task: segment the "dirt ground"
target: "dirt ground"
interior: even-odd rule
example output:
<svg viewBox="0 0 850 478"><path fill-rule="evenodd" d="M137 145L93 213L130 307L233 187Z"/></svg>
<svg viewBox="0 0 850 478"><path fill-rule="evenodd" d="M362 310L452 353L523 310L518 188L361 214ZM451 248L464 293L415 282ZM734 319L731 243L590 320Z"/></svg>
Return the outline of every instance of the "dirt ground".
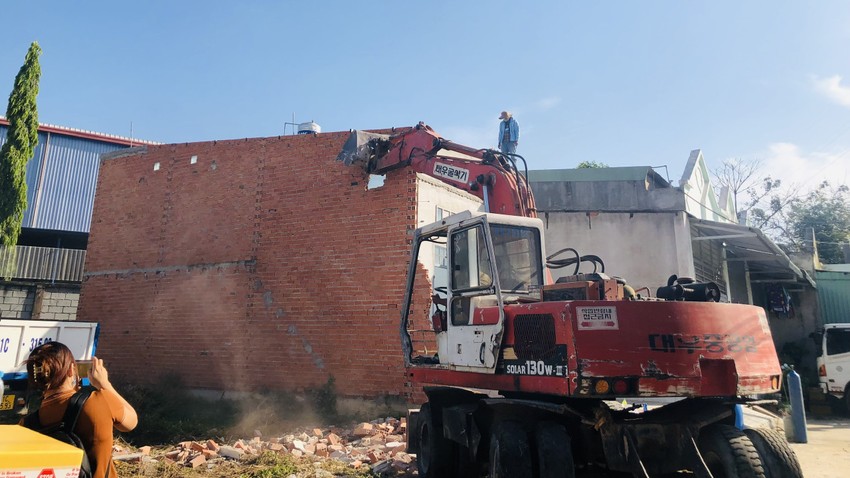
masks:
<svg viewBox="0 0 850 478"><path fill-rule="evenodd" d="M836 418L834 419L807 419L807 433L808 443L804 444L792 443L791 445L797 455L803 469L805 478L844 478L850 475L850 418Z"/></svg>

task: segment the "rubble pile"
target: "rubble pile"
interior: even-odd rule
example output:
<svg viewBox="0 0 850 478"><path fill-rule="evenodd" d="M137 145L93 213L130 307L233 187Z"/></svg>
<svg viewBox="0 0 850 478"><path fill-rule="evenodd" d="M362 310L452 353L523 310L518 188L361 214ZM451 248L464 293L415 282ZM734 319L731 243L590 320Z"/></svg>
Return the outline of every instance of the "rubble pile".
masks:
<svg viewBox="0 0 850 478"><path fill-rule="evenodd" d="M377 474L384 476L415 476L415 455L406 454L406 439L407 425L406 419L389 417L359 424L351 429L332 427L324 429L315 428L275 438L264 438L259 430L255 430L253 439L240 439L229 445L220 444L213 440L182 442L169 449L158 450L153 457L151 447L141 447L134 453L117 446L114 455L115 460L136 463L161 461L193 468L205 467L210 468L226 460L242 460L268 451L284 455L288 454L295 458L313 460L337 460L357 469L367 467Z"/></svg>

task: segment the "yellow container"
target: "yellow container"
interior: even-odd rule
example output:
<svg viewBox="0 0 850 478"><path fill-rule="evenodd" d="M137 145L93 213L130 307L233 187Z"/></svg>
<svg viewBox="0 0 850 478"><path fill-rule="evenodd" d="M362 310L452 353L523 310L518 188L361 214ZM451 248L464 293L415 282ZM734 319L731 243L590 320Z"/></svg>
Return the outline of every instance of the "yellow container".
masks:
<svg viewBox="0 0 850 478"><path fill-rule="evenodd" d="M34 431L18 425L0 425L0 476L10 476L24 478L78 478L83 455L82 450Z"/></svg>

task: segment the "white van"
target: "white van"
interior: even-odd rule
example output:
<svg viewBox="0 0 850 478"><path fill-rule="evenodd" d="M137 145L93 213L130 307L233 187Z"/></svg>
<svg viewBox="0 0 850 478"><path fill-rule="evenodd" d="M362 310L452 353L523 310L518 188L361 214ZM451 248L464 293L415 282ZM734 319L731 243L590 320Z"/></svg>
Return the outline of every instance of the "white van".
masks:
<svg viewBox="0 0 850 478"><path fill-rule="evenodd" d="M18 414L26 406L27 388L27 371L24 362L34 348L50 341L59 341L68 346L76 360L90 360L95 352L99 333L99 324L92 322L0 319L0 385L0 418Z"/></svg>
<svg viewBox="0 0 850 478"><path fill-rule="evenodd" d="M848 411L850 411L850 323L836 323L825 325L822 335L817 339L820 344L817 361L820 386L824 393L831 395L843 401Z"/></svg>

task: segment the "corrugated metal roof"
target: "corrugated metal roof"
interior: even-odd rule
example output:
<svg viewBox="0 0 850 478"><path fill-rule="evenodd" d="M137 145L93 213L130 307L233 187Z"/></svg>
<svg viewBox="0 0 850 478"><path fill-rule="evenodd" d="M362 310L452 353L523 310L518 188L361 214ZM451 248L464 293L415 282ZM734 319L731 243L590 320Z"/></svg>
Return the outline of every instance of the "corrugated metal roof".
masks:
<svg viewBox="0 0 850 478"><path fill-rule="evenodd" d="M697 233L692 235L692 241L712 241L725 243L727 254L726 260L730 262L736 261L747 262L752 282L795 282L813 287L820 287L819 283L815 282L809 274L798 267L791 260L778 246L758 229L742 225L719 222L690 217L689 221L692 228Z"/></svg>
<svg viewBox="0 0 850 478"><path fill-rule="evenodd" d="M102 133L56 125L43 123L39 123L38 127L39 132L54 133L98 141L127 146L150 145L157 145L161 143ZM9 126L9 120L0 114L0 126Z"/></svg>
<svg viewBox="0 0 850 478"><path fill-rule="evenodd" d="M129 147L124 141L112 142L107 138L95 140L93 136L85 137L75 134L39 130L39 141L32 159L28 162L26 173L28 207L24 213L22 227L87 233L89 231L98 171L100 154ZM7 126L0 123L0 146L5 142Z"/></svg>
<svg viewBox="0 0 850 478"><path fill-rule="evenodd" d="M840 271L827 271L815 270L815 278L817 283L818 299L821 319L824 324L835 323L846 323L850 322L850 272Z"/></svg>

